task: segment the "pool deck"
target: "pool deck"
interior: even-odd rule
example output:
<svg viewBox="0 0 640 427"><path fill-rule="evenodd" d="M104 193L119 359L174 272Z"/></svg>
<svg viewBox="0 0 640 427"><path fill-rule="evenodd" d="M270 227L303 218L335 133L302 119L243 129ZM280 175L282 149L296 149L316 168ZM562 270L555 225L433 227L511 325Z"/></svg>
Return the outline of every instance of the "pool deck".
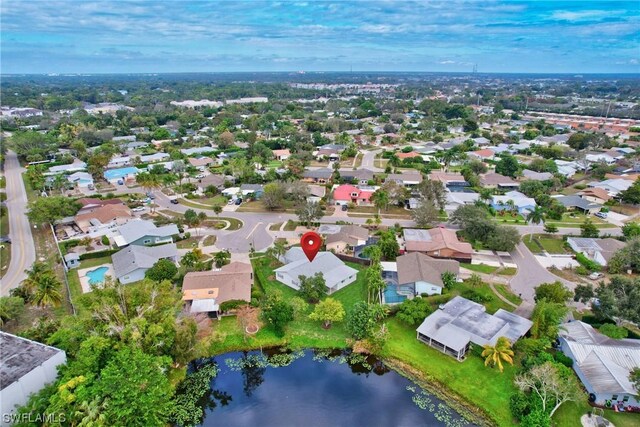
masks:
<svg viewBox="0 0 640 427"><path fill-rule="evenodd" d="M86 273L103 267L107 267L108 269L105 274L105 276L111 276L111 278L115 279L115 273L114 275L113 265L109 263L110 264L104 264L97 266L78 270L78 274L83 294L92 291L91 286L89 283L89 278Z"/></svg>

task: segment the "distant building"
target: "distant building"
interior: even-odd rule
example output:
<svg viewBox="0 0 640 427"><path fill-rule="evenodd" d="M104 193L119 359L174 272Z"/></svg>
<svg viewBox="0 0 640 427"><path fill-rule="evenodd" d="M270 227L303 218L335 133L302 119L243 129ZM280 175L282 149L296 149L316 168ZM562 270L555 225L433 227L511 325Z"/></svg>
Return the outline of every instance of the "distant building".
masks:
<svg viewBox="0 0 640 427"><path fill-rule="evenodd" d="M13 423L4 416L16 413L16 408L24 405L28 402L30 395L37 393L49 383L55 381L58 375L58 367L66 362L66 354L62 350L0 331L0 406L2 413L1 426L7 426Z"/></svg>

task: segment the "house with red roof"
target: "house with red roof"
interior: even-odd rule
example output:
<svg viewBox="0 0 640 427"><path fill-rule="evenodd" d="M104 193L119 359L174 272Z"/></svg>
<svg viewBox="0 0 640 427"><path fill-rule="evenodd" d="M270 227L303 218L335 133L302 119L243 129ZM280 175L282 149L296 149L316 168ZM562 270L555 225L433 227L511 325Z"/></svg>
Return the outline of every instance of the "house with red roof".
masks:
<svg viewBox="0 0 640 427"><path fill-rule="evenodd" d="M493 160L495 157L495 153L493 150L486 148L488 149L482 149L468 153L467 154L469 157L477 159L482 161L489 160Z"/></svg>
<svg viewBox="0 0 640 427"><path fill-rule="evenodd" d="M399 152L401 153L396 153L396 156L401 160L409 158L421 157L421 154L417 152L413 151L406 153Z"/></svg>
<svg viewBox="0 0 640 427"><path fill-rule="evenodd" d="M364 190L351 185L339 185L334 191L333 198L336 205L345 205L349 203L353 203L357 205L372 205L370 199L374 192L373 190Z"/></svg>

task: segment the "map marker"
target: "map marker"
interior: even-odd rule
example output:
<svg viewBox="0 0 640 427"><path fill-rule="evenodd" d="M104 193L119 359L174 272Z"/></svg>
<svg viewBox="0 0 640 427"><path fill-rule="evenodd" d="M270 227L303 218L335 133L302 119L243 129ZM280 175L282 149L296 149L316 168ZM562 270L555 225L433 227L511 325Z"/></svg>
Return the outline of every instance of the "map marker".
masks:
<svg viewBox="0 0 640 427"><path fill-rule="evenodd" d="M311 231L304 234L301 239L301 246L305 254L311 263L314 259L318 252L322 244L322 237L315 232Z"/></svg>

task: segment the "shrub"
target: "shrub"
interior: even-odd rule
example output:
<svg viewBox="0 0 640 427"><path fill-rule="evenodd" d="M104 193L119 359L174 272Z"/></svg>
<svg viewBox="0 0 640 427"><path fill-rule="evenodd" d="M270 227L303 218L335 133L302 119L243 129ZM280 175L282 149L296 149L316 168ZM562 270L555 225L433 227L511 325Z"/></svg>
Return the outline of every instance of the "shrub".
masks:
<svg viewBox="0 0 640 427"><path fill-rule="evenodd" d="M595 271L593 272L601 271L601 267L598 263L591 260L581 253L577 253L579 254L576 254L576 261L586 268L590 271Z"/></svg>
<svg viewBox="0 0 640 427"><path fill-rule="evenodd" d="M491 298L473 289L465 289L461 294L461 296L470 300L481 304L487 302L491 301Z"/></svg>
<svg viewBox="0 0 640 427"><path fill-rule="evenodd" d="M100 251L96 252L86 253L80 255L79 258L81 261L83 260L99 258L103 257L110 256L119 251L119 249L110 249L108 250Z"/></svg>
<svg viewBox="0 0 640 427"><path fill-rule="evenodd" d="M412 326L415 326L421 323L432 311L428 301L425 298L417 297L411 300L406 300L400 304L396 315L398 319Z"/></svg>
<svg viewBox="0 0 640 427"><path fill-rule="evenodd" d="M628 332L625 328L617 326L613 324L607 323L600 326L599 331L603 334L611 338L616 339L623 339L628 337Z"/></svg>
<svg viewBox="0 0 640 427"><path fill-rule="evenodd" d="M247 302L243 300L229 300L220 304L220 310L224 312L228 311L233 310L239 307L247 304Z"/></svg>
<svg viewBox="0 0 640 427"><path fill-rule="evenodd" d="M585 267L581 265L577 267L576 267L575 271L577 275L585 276L589 274L589 270Z"/></svg>
<svg viewBox="0 0 640 427"><path fill-rule="evenodd" d="M573 367L573 361L570 357L566 356L563 352L557 351L554 355L554 359L558 362L569 368Z"/></svg>
<svg viewBox="0 0 640 427"><path fill-rule="evenodd" d="M106 246L108 246L110 244L109 239L106 235L103 235L101 239L101 243Z"/></svg>

